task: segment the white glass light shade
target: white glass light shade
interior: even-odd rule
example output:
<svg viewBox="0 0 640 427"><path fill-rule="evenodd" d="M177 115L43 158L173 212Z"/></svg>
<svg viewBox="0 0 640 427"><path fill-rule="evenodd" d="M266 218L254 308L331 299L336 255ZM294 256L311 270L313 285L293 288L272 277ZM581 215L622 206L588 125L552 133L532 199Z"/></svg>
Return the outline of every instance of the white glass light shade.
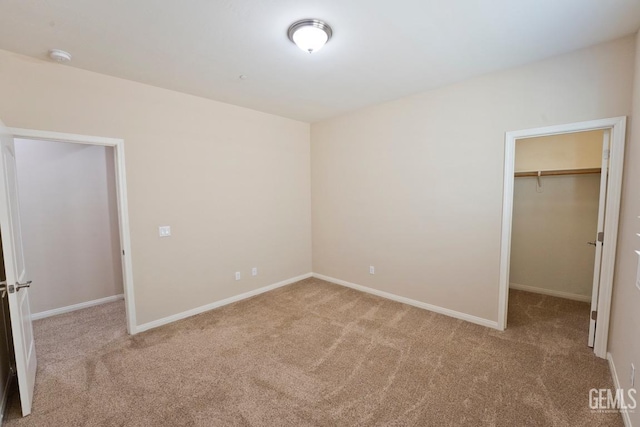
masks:
<svg viewBox="0 0 640 427"><path fill-rule="evenodd" d="M322 29L315 27L310 26L306 27L302 27L295 31L292 37L295 44L304 51L311 53L321 49L328 40L328 36Z"/></svg>
<svg viewBox="0 0 640 427"><path fill-rule="evenodd" d="M304 19L306 20L297 21L289 27L288 33L289 39L297 45L303 51L311 53L315 52L322 48L332 36L332 30L327 24L321 21L313 19Z"/></svg>

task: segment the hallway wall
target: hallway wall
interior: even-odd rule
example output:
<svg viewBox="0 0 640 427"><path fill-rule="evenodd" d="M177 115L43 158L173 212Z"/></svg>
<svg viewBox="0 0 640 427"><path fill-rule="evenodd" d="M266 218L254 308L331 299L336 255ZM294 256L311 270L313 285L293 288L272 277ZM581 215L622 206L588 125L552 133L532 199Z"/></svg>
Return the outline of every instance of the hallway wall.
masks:
<svg viewBox="0 0 640 427"><path fill-rule="evenodd" d="M31 309L34 314L124 293L120 247L113 147L108 147L48 141L16 139L15 144L24 250L28 274L33 283L30 294Z"/></svg>

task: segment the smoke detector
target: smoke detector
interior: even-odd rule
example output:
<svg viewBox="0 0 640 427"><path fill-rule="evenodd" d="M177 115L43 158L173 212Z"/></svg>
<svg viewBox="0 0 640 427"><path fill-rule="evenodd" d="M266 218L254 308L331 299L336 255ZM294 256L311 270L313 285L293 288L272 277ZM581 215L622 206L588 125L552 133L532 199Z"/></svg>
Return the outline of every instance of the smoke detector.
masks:
<svg viewBox="0 0 640 427"><path fill-rule="evenodd" d="M49 51L49 55L50 59L59 63L67 63L71 61L71 54L65 51L58 49L53 49Z"/></svg>

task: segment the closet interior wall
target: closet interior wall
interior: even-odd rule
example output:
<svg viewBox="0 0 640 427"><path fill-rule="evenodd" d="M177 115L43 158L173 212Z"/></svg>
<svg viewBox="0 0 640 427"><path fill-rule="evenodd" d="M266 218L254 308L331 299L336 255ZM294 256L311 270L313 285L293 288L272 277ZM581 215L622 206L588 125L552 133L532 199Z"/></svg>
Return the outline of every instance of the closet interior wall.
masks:
<svg viewBox="0 0 640 427"><path fill-rule="evenodd" d="M595 239L597 224L603 137L603 131L592 131L517 140L516 145L516 155L510 278L511 287L584 301L590 301L592 286L595 249L586 243ZM560 175L545 175L544 171L565 171ZM523 172L531 172L535 176L517 177ZM586 169L591 173L583 173Z"/></svg>

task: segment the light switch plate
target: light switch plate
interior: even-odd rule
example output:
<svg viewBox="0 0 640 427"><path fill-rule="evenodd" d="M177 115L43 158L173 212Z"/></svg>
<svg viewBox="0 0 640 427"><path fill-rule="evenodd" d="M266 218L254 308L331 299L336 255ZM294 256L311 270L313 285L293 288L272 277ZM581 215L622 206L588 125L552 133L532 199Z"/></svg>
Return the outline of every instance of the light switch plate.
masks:
<svg viewBox="0 0 640 427"><path fill-rule="evenodd" d="M171 227L169 226L160 226L159 229L159 236L162 237L167 237L171 236Z"/></svg>

